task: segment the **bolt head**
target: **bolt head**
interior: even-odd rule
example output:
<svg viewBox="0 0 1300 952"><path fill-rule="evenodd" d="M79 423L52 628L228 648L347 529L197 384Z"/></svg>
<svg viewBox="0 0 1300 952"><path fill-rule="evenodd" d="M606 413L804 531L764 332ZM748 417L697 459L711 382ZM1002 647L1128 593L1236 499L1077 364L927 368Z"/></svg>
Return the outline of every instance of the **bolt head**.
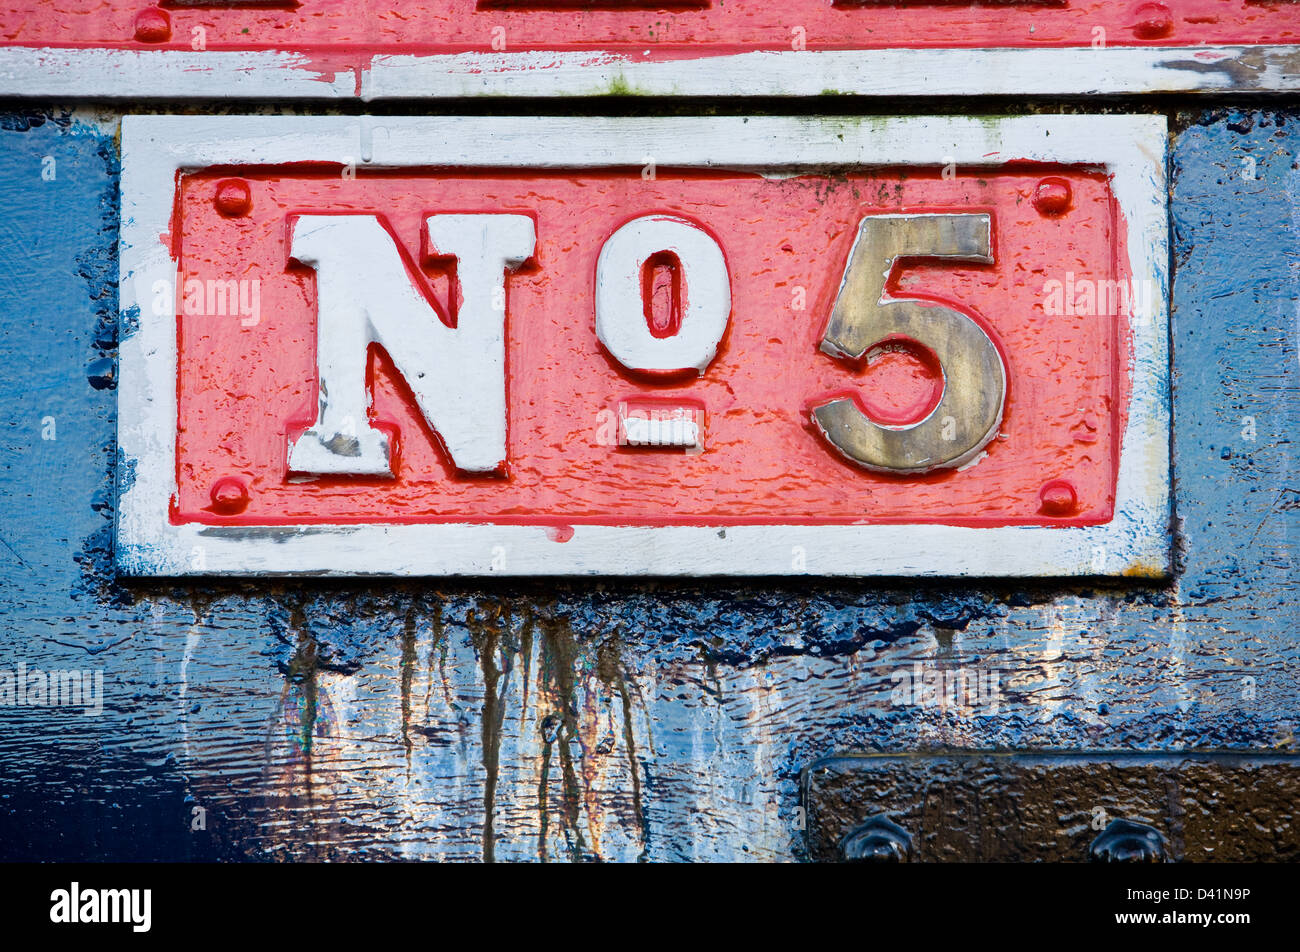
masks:
<svg viewBox="0 0 1300 952"><path fill-rule="evenodd" d="M1040 491L1040 512L1046 515L1059 517L1073 515L1078 509L1077 491L1069 481L1062 479L1057 479L1045 483Z"/></svg>
<svg viewBox="0 0 1300 952"><path fill-rule="evenodd" d="M155 8L149 8L138 14L134 22L134 38L140 43L160 43L167 42L171 37L171 27L169 15L165 11Z"/></svg>
<svg viewBox="0 0 1300 952"><path fill-rule="evenodd" d="M1039 182L1035 189L1033 200L1034 207L1042 215L1049 217L1054 217L1062 215L1071 208L1072 196L1072 190L1068 181L1059 177L1048 177Z"/></svg>
<svg viewBox="0 0 1300 952"><path fill-rule="evenodd" d="M1153 827L1143 823L1117 818L1092 842L1089 848L1089 861L1101 863L1164 863L1170 860L1168 847L1163 835Z"/></svg>
<svg viewBox="0 0 1300 952"><path fill-rule="evenodd" d="M227 515L236 515L245 510L249 502L249 490L243 479L239 477L229 476L218 479L211 488L210 495L213 510L219 513Z"/></svg>
<svg viewBox="0 0 1300 952"><path fill-rule="evenodd" d="M1148 3L1138 7L1135 14L1136 18L1132 28L1134 35L1141 39L1158 39L1168 35L1172 32L1173 24L1173 17L1169 7L1162 3Z"/></svg>
<svg viewBox="0 0 1300 952"><path fill-rule="evenodd" d="M246 215L251 209L251 191L249 186L245 181L238 179L227 179L218 183L214 199L214 203L219 213L225 217L240 217Z"/></svg>
<svg viewBox="0 0 1300 952"><path fill-rule="evenodd" d="M910 861L912 847L911 835L902 827L896 824L883 815L877 815L849 831L838 844L841 861L851 863L901 863Z"/></svg>

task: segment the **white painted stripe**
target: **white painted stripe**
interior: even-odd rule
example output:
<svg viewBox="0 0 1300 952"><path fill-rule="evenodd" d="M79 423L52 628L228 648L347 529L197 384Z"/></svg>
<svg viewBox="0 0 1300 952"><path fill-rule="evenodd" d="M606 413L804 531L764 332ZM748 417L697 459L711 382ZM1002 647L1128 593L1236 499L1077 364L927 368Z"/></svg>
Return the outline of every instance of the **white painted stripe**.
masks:
<svg viewBox="0 0 1300 952"><path fill-rule="evenodd" d="M617 53L514 53L419 56L395 54L375 56L362 76L362 98L368 101L423 97L605 95L617 89L648 95L727 97L844 94L884 97L917 96L1134 94L1155 92L1280 91L1300 89L1300 47L1110 47L1103 49L960 49L754 52L658 62Z"/></svg>
<svg viewBox="0 0 1300 952"><path fill-rule="evenodd" d="M93 100L157 97L172 99L199 98L244 99L288 98L334 100L356 98L359 82L356 68L328 73L303 54L271 51L212 51L83 49L0 47L0 95Z"/></svg>
<svg viewBox="0 0 1300 952"><path fill-rule="evenodd" d="M1300 46L1030 48L754 52L657 61L623 52L535 52L359 55L354 66L327 67L304 52L136 50L0 47L0 96L65 97L94 100L148 97L246 99L359 99L363 101L487 96L537 97L623 94L724 97L848 94L876 97L1002 95L1110 95L1147 93L1284 92L1300 89Z"/></svg>

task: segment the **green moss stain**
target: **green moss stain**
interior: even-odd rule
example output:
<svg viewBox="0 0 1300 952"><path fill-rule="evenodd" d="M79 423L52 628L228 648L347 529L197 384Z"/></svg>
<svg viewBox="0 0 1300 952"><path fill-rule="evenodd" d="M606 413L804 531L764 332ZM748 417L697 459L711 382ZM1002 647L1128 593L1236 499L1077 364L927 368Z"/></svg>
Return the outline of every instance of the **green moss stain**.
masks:
<svg viewBox="0 0 1300 952"><path fill-rule="evenodd" d="M644 95L644 93L634 88L621 73L611 79L603 91L603 95L623 97Z"/></svg>

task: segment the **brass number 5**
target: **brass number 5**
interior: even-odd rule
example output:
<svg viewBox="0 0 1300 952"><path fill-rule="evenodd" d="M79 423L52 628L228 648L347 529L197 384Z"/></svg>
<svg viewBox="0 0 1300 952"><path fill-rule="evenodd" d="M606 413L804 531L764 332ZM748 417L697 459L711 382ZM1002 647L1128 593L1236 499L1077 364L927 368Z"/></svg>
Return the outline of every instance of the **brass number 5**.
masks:
<svg viewBox="0 0 1300 952"><path fill-rule="evenodd" d="M812 417L823 436L846 458L866 468L894 473L923 473L934 469L958 467L970 461L994 437L1001 419L1006 386L1006 371L996 345L968 313L914 299L891 299L885 290L900 258L921 257L992 263L989 214L957 214L877 215L863 218L820 350L835 357L858 360L872 347L888 339L910 339L930 349L938 359L943 375L943 395L934 410L920 422L898 427L876 424L862 412L851 398L836 399L813 408Z"/></svg>

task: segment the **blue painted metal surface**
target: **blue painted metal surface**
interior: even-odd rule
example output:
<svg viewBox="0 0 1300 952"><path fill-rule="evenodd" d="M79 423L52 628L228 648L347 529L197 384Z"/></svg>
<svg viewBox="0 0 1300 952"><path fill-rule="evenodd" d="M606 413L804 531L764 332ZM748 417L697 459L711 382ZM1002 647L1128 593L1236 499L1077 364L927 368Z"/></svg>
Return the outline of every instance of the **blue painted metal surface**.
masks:
<svg viewBox="0 0 1300 952"><path fill-rule="evenodd" d="M0 318L0 669L89 670L103 673L103 714L17 704L0 707L0 858L315 858L792 859L803 855L798 770L830 752L950 747L1067 749L1217 747L1294 750L1300 667L1296 567L1300 277L1300 127L1293 112L1228 112L1190 117L1171 143L1174 244L1174 437L1179 574L1174 583L821 583L815 580L706 583L149 582L118 585L110 561L115 450L116 158L112 126L87 117L6 115L0 123L0 272L4 297ZM900 684L937 672L995 678L996 698L962 706L899 693ZM1086 818L1091 804L1063 804Z"/></svg>

